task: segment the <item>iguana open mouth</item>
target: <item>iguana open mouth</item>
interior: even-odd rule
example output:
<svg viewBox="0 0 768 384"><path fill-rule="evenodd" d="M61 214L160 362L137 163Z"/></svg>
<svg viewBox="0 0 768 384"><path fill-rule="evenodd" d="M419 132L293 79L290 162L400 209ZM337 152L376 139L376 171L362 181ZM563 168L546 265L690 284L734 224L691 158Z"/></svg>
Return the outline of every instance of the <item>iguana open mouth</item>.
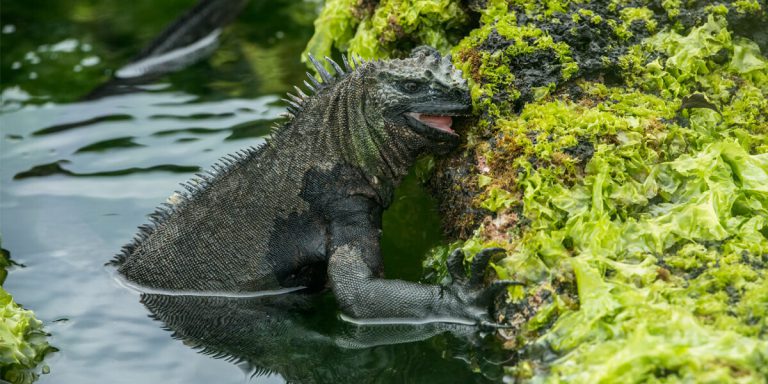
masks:
<svg viewBox="0 0 768 384"><path fill-rule="evenodd" d="M455 133L451 128L453 120L451 116L445 115L436 115L421 113L414 112L410 112L407 114L420 122L432 128L433 128L450 133Z"/></svg>
<svg viewBox="0 0 768 384"><path fill-rule="evenodd" d="M452 130L450 125L453 125L453 117L449 115L434 115L426 113L413 112L409 112L405 114L422 124L426 125L428 127L441 131L455 135L457 133Z"/></svg>

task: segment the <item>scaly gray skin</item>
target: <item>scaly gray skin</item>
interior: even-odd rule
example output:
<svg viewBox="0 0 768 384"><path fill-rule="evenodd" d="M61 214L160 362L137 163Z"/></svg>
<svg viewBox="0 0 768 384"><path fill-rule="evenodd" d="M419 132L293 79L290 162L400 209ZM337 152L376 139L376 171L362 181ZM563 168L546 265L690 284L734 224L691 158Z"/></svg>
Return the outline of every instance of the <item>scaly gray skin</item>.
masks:
<svg viewBox="0 0 768 384"><path fill-rule="evenodd" d="M490 324L487 306L507 284L502 282L482 290L482 274L495 249L477 255L471 279L467 280L462 265L463 255L456 252L449 262L454 282L447 287L384 279L380 245L382 211L392 203L393 191L418 156L426 152L445 153L459 144L459 138L451 129L439 129L440 122L418 113L447 116L466 114L471 109L467 85L448 58L442 58L432 48L418 48L409 59L357 63L353 71L345 61L346 70L329 60L338 74L333 77L315 62L323 82L309 85L314 95L291 95L290 120L261 148L251 148L224 159L225 166L214 166L215 171L184 185L190 192L172 194L166 207L151 215L153 225L144 226L134 242L126 246L114 262L129 281L148 288L190 291L245 292L302 286L318 290L330 285L345 314L358 318L448 318Z"/></svg>

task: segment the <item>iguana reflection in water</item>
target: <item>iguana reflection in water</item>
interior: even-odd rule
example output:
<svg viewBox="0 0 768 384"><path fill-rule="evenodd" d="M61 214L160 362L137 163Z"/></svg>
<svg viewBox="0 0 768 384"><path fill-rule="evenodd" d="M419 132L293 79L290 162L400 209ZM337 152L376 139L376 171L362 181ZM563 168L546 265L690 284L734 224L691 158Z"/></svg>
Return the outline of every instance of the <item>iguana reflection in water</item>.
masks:
<svg viewBox="0 0 768 384"><path fill-rule="evenodd" d="M157 320L187 345L218 358L225 358L243 365L255 375L279 373L286 381L300 383L396 383L458 382L465 383L498 381L502 368L486 360L472 363L490 377L474 374L469 365L456 359L472 360L474 355L489 356L492 352L476 353L472 351L485 347L476 343L476 327L443 323L359 325L337 320L333 303L328 303L330 296L290 293L277 295L256 297L227 297L142 294L141 301ZM427 340L442 333L451 335ZM459 354L454 359L445 355L453 353Z"/></svg>

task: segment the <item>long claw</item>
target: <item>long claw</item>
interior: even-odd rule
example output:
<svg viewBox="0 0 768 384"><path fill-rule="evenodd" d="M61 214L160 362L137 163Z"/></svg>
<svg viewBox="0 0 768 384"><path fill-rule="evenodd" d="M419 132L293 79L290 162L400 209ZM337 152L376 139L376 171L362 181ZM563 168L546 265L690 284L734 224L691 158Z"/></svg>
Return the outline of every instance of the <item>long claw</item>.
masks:
<svg viewBox="0 0 768 384"><path fill-rule="evenodd" d="M485 320L481 320L483 321L480 321L479 326L482 330L490 330L505 329L512 328L512 325L506 324L500 324Z"/></svg>
<svg viewBox="0 0 768 384"><path fill-rule="evenodd" d="M471 268L471 275L469 285L474 287L479 286L482 282L485 271L492 257L497 254L506 252L503 248L486 248L477 253L474 257Z"/></svg>
<svg viewBox="0 0 768 384"><path fill-rule="evenodd" d="M498 280L491 283L481 294L478 299L478 303L482 305L487 305L491 303L499 294L506 291L507 287L512 286L522 286L525 284L520 282L511 280Z"/></svg>
<svg viewBox="0 0 768 384"><path fill-rule="evenodd" d="M447 259L447 269L449 273L454 281L462 283L466 282L466 276L465 271L463 265L463 261L465 257L464 253L459 247L451 253Z"/></svg>

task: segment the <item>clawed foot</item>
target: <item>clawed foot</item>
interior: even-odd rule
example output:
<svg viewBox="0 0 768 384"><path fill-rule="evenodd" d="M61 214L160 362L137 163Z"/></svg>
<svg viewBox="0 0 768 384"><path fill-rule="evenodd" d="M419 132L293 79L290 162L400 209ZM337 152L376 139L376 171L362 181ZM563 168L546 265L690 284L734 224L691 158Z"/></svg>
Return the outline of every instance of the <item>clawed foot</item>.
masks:
<svg viewBox="0 0 768 384"><path fill-rule="evenodd" d="M465 256L461 249L455 249L447 259L447 268L452 280L451 286L454 291L459 291L461 297L471 305L484 309L477 320L479 326L484 329L508 328L508 325L499 324L489 320L488 311L498 296L505 294L508 286L525 285L520 282L509 280L496 280L486 287L483 286L485 271L491 259L495 256L504 254L505 250L501 248L486 248L477 253L472 261L468 278L463 263Z"/></svg>

